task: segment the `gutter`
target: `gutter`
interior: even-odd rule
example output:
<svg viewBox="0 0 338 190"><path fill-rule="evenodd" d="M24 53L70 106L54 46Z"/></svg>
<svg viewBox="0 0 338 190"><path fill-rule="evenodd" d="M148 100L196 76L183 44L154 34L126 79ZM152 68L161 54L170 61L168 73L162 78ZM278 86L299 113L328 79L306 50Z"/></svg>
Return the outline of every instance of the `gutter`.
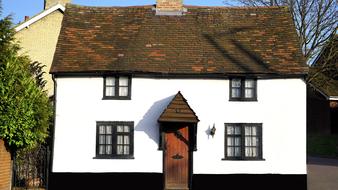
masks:
<svg viewBox="0 0 338 190"><path fill-rule="evenodd" d="M338 96L330 96L329 95L328 100L331 100L338 101Z"/></svg>

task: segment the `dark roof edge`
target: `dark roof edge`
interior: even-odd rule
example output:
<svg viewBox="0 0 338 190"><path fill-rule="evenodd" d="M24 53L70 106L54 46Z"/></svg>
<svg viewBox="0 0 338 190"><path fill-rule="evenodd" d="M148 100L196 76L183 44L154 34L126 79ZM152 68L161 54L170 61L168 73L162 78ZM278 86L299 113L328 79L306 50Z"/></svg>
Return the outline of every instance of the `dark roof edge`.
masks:
<svg viewBox="0 0 338 190"><path fill-rule="evenodd" d="M96 72L49 72L56 77L87 77L94 76L115 75L113 74L120 75L131 75L134 77L160 78L190 78L203 79L207 78L214 79L220 79L236 77L244 77L267 78L305 78L307 75L307 73L297 73L293 74L285 73L287 74L273 73L163 73L141 72L132 72L124 71L112 72L102 71L98 71Z"/></svg>
<svg viewBox="0 0 338 190"><path fill-rule="evenodd" d="M190 5L184 4L183 7L188 8L192 8L192 9L196 8L215 9L242 9L247 10L266 9L285 9L289 10L289 7L287 6L257 6L253 7L251 6L212 6L194 5ZM121 6L91 6L69 3L65 6L71 8L78 8L97 9L102 9L121 8L151 8L156 6L156 4L141 5Z"/></svg>

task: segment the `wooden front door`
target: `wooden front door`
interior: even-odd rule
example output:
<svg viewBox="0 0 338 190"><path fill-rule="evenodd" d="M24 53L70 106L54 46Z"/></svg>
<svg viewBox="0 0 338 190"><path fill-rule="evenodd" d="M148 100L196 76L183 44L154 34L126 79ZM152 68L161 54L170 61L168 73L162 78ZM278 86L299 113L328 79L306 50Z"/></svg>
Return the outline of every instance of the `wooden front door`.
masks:
<svg viewBox="0 0 338 190"><path fill-rule="evenodd" d="M164 190L189 190L189 179L190 175L189 173L191 165L189 165L190 161L189 155L189 127L185 125L173 124L177 126L168 126L169 129L165 130L164 135L164 140L165 145L164 152L164 179L165 185Z"/></svg>

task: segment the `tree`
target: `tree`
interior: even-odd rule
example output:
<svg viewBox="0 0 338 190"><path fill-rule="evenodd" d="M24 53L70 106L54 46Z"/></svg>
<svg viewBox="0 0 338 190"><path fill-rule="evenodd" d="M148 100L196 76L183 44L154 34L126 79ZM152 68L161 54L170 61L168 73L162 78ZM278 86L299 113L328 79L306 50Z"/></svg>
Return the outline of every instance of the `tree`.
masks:
<svg viewBox="0 0 338 190"><path fill-rule="evenodd" d="M307 82L310 83L320 89L324 89L327 92L337 92L338 78L338 42L338 36L336 33L336 29L325 44L322 50L311 66L309 72L309 74L307 78Z"/></svg>
<svg viewBox="0 0 338 190"><path fill-rule="evenodd" d="M52 115L52 110L47 93L43 91L43 85L45 82L41 80L42 73L40 65L36 63L32 65L30 60L27 56L18 54L20 47L14 40L14 34L10 17L5 18L0 20L0 138L5 140L5 141L13 151L22 148L32 148L37 144L43 142L48 135L49 122Z"/></svg>
<svg viewBox="0 0 338 190"><path fill-rule="evenodd" d="M337 8L337 0L236 0L236 1L248 6L289 6L295 25L299 38L304 56L308 64L311 64L314 59L321 49L330 35L337 27L338 19ZM226 3L233 0L225 0Z"/></svg>

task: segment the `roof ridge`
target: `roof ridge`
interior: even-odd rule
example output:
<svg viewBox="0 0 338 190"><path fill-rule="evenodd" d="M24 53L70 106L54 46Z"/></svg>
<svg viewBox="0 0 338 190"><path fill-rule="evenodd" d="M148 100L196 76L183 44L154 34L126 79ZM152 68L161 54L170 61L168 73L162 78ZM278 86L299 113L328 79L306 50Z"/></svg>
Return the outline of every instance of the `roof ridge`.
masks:
<svg viewBox="0 0 338 190"><path fill-rule="evenodd" d="M207 6L191 5L184 5L185 7L190 8L209 8L226 9L289 9L289 7L287 6Z"/></svg>
<svg viewBox="0 0 338 190"><path fill-rule="evenodd" d="M206 8L225 9L289 9L289 7L287 6L213 6L195 5L184 5L184 7L189 8L203 8L208 9ZM121 8L150 8L155 6L155 4L141 5L122 6L95 6L83 5L77 4L69 3L65 6L67 7L74 8L85 8L92 9L90 8L97 9L95 8L102 9Z"/></svg>
<svg viewBox="0 0 338 190"><path fill-rule="evenodd" d="M153 3L152 5L140 5L124 6L94 6L82 5L70 3L69 2L66 6L66 8L80 8L95 9L100 8L98 9L103 9L120 8L149 8L154 7Z"/></svg>

